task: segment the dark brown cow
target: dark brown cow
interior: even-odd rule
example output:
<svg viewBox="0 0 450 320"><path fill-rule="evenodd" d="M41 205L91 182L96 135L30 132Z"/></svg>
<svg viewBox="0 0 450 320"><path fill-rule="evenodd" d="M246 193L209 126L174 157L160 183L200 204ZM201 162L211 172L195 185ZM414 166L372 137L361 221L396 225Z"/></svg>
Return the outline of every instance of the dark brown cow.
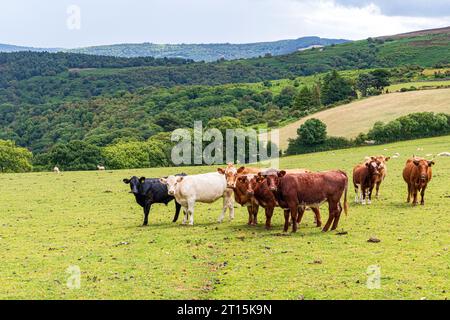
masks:
<svg viewBox="0 0 450 320"><path fill-rule="evenodd" d="M348 211L347 195L348 183L348 179L346 173L342 171L333 171L313 173L292 174L288 174L284 171L280 171L277 175L270 175L264 176L270 189L274 195L279 205L284 209L289 209L285 214L285 220L284 231L287 232L289 225L289 211L292 218L292 231L297 232L297 223L300 223L303 214L306 206L314 207L318 208L322 202L328 201L329 207L329 217L327 222L323 229L324 232L328 231L333 222L331 230L336 230L342 210L340 202L341 197L345 192L344 201L344 210L347 215ZM301 212L297 220L297 209L301 207Z"/></svg>
<svg viewBox="0 0 450 320"><path fill-rule="evenodd" d="M435 165L434 161L430 161L420 158L415 157L407 160L405 167L403 171L403 177L408 186L408 192L407 203L409 203L411 199L411 196L413 196L413 206L418 205L417 196L418 192L421 192L421 205L424 205L424 197L426 188L432 177L432 165Z"/></svg>
<svg viewBox="0 0 450 320"><path fill-rule="evenodd" d="M380 170L381 162L374 157L371 157L371 160L366 162L362 164L358 164L353 170L353 181L355 192L355 202L357 203L361 202L364 206L366 203L366 197L368 196L367 204L371 204L372 197L372 193L375 186L381 179L381 175ZM359 188L361 190L361 194L359 197Z"/></svg>
<svg viewBox="0 0 450 320"><path fill-rule="evenodd" d="M375 183L376 183L376 194L375 196L378 200L379 196L379 191L381 184L384 180L386 178L387 172L387 162L392 158L390 157L385 157L384 155L380 155L378 156L370 157L366 157L366 162L369 162L374 158L380 162L379 170L380 176L378 176Z"/></svg>
<svg viewBox="0 0 450 320"><path fill-rule="evenodd" d="M251 196L256 200L257 204L265 208L266 220L266 229L271 229L271 221L273 214L274 208L279 206L277 201L274 195L270 190L268 186L267 182L263 175L259 174L258 175L252 174L240 176L238 179L236 188L241 188L247 190L247 194ZM315 214L316 223L317 227L320 227L322 223L321 220L320 212L318 208L311 208ZM287 208L287 215L289 218L289 210ZM299 207L298 212L302 211ZM285 214L286 217L286 211Z"/></svg>

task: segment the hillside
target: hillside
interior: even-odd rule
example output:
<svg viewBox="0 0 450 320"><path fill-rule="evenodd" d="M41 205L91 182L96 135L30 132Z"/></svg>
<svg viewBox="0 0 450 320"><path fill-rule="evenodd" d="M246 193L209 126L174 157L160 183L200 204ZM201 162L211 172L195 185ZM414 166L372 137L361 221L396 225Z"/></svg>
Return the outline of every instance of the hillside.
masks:
<svg viewBox="0 0 450 320"><path fill-rule="evenodd" d="M295 138L297 135L297 129L307 120L311 118L316 118L322 120L327 126L329 136L340 136L349 138L353 138L362 132L367 133L377 121L387 122L409 113L429 111L430 112L450 112L450 89L437 89L399 93L393 93L369 98L327 110L311 115L284 127L280 128L280 145L281 149L286 150L289 138Z"/></svg>
<svg viewBox="0 0 450 320"><path fill-rule="evenodd" d="M90 47L67 50L68 52L123 57L129 57L152 56L156 58L171 57L190 59L197 61L206 61L210 62L220 59L230 60L252 58L269 54L274 56L287 54L295 52L299 50L314 46L326 46L348 42L348 40L338 39L327 39L316 37L304 37L292 40L283 40L271 42L248 43L242 44L221 43L213 44L156 44L152 43L132 44L120 44Z"/></svg>
<svg viewBox="0 0 450 320"><path fill-rule="evenodd" d="M0 52L4 52L8 53L15 52L29 51L36 52L57 52L61 50L62 49L52 48L39 48L31 47L19 46L7 44L1 44L0 42Z"/></svg>

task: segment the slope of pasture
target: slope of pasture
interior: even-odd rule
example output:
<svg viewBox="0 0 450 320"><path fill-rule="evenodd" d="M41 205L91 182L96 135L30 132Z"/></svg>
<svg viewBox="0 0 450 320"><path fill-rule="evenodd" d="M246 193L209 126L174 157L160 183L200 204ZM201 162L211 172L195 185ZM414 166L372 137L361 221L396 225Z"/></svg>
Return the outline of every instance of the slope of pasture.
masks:
<svg viewBox="0 0 450 320"><path fill-rule="evenodd" d="M261 210L258 227L248 227L246 209L237 207L234 222L217 223L222 201L211 205L197 204L194 227L171 222L174 204L153 206L148 227L141 227L142 213L122 179L131 175L160 176L183 171L190 174L213 171L216 167L171 168L97 172L64 172L59 175L51 173L0 174L0 257L0 299L292 299L447 299L449 294L450 196L448 185L450 177L450 158L435 158L434 176L427 191L425 207L413 207L405 203L406 187L401 178L401 171L407 157L414 153L423 155L449 151L450 136L436 138L283 158L280 165L286 168L305 167L315 170L338 168L351 172L353 165L367 155L401 153L400 158L390 161L388 176L382 187L381 198L369 206L353 205L353 190L349 189L350 210L348 217L343 216L338 230L348 234L339 235L335 232L323 233L314 226L312 213L307 211L297 234L282 234L283 217L280 208L275 211L272 230L266 231L263 226L264 215ZM374 264L381 268L381 289L366 288L367 269ZM81 269L81 288L69 289L66 284L71 275L65 271L73 264ZM381 243L367 243L369 237L378 237ZM323 221L328 215L325 204L322 208Z"/></svg>
<svg viewBox="0 0 450 320"><path fill-rule="evenodd" d="M366 133L372 128L375 122L380 121L387 122L395 119L401 116L417 112L450 112L450 89L437 89L435 90L429 90L387 94L356 101L348 104L323 111L301 119L284 127L280 128L280 145L281 149L286 150L288 143L288 139L297 137L297 129L307 120L311 118L317 118L323 121L327 126L329 136L340 136L350 138L354 138L361 132Z"/></svg>

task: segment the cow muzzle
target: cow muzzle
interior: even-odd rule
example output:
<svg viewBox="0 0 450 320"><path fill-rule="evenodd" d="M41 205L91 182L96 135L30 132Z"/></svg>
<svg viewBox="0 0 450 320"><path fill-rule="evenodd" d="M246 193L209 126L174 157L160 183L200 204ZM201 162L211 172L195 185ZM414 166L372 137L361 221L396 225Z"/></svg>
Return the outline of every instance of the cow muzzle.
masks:
<svg viewBox="0 0 450 320"><path fill-rule="evenodd" d="M254 195L254 191L247 191L247 195L253 196Z"/></svg>
<svg viewBox="0 0 450 320"><path fill-rule="evenodd" d="M277 191L277 187L273 187L273 186L269 188L271 192L272 191Z"/></svg>

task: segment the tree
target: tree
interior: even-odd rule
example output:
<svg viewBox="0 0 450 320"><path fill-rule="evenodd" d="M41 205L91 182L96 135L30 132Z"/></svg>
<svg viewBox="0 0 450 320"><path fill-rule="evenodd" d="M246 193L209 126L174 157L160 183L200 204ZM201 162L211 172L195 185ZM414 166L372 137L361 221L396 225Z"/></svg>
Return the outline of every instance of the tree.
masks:
<svg viewBox="0 0 450 320"><path fill-rule="evenodd" d="M327 128L325 123L318 119L313 118L308 120L303 124L299 127L297 131L299 142L304 145L308 146L312 146L320 144L326 141L327 135Z"/></svg>
<svg viewBox="0 0 450 320"><path fill-rule="evenodd" d="M275 97L275 104L279 106L280 108L287 107L291 107L293 104L295 97L297 93L295 88L292 86L285 86L281 91L279 95Z"/></svg>
<svg viewBox="0 0 450 320"><path fill-rule="evenodd" d="M83 141L75 140L65 144L61 143L54 146L48 153L41 155L38 159L37 163L45 168L50 169L54 166L58 166L61 170L95 170L99 164L103 164L103 159L100 147L86 143Z"/></svg>
<svg viewBox="0 0 450 320"><path fill-rule="evenodd" d="M0 140L0 168L1 172L27 172L32 170L32 166L31 161L32 157L32 153L25 148L19 147L15 145L15 142L7 140Z"/></svg>
<svg viewBox="0 0 450 320"><path fill-rule="evenodd" d="M308 87L304 86L300 90L294 101L294 108L297 110L306 111L311 109L314 105L315 104L312 89L311 91Z"/></svg>
<svg viewBox="0 0 450 320"><path fill-rule="evenodd" d="M216 128L221 131L223 132L227 129L234 129L241 128L242 126L241 121L238 119L233 117L229 117L225 116L227 117L216 118L218 119L213 119L208 122L208 128Z"/></svg>
<svg viewBox="0 0 450 320"><path fill-rule="evenodd" d="M360 91L362 96L365 97L367 96L368 89L372 87L373 86L374 78L370 73L363 73L359 75L356 81L356 88Z"/></svg>
<svg viewBox="0 0 450 320"><path fill-rule="evenodd" d="M348 99L356 97L356 93L352 86L351 82L345 79L335 70L325 75L322 83L321 92L322 100L323 104L328 105Z"/></svg>
<svg viewBox="0 0 450 320"><path fill-rule="evenodd" d="M246 108L248 109L244 109L237 114L237 117L241 122L242 123L246 125L253 125L262 122L262 114L258 111L252 108Z"/></svg>

